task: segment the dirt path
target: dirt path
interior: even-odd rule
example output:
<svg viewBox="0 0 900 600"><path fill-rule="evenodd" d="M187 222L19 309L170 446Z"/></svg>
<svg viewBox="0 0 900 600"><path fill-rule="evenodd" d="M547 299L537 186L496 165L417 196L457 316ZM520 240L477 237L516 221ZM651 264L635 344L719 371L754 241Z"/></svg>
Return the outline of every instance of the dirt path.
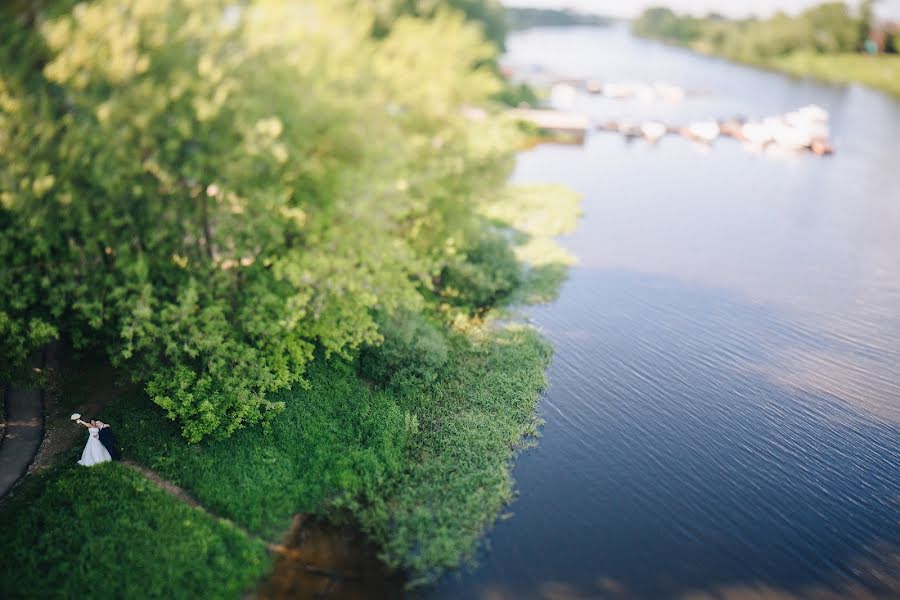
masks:
<svg viewBox="0 0 900 600"><path fill-rule="evenodd" d="M153 470L131 461L124 460L119 463L139 473L163 490L189 506L198 509L210 517L239 531L248 537L263 542L271 552L282 554L287 551L282 545L269 542L227 518L212 513L196 500L185 490L176 484L164 478ZM295 526L298 522L299 514L295 519Z"/></svg>
<svg viewBox="0 0 900 600"><path fill-rule="evenodd" d="M301 514L295 515L291 529L282 544L269 542L228 519L210 512L185 490L154 471L131 461L122 461L122 465L137 472L182 502L203 512L210 517L239 531L248 537L262 542L276 559L273 569L256 590L245 595L245 600L322 599L361 600L372 596L373 590L377 591L374 597L397 597L402 589L402 580L385 572L374 552L361 552L359 548L368 546L358 531L339 529L308 520Z"/></svg>
<svg viewBox="0 0 900 600"><path fill-rule="evenodd" d="M5 407L5 426L0 447L0 498L6 495L20 478L27 472L40 446L43 437L44 421L42 393L39 389L25 389L10 384L4 393Z"/></svg>
<svg viewBox="0 0 900 600"><path fill-rule="evenodd" d="M86 438L85 429L72 423L69 416L74 412L81 413L84 420L98 417L107 403L133 390L133 386L119 381L114 370L110 365L93 362L80 362L64 357L56 358L56 352L48 353L47 372L47 387L44 391L44 407L45 413L44 438L28 472L44 470L65 459L73 444L83 448Z"/></svg>

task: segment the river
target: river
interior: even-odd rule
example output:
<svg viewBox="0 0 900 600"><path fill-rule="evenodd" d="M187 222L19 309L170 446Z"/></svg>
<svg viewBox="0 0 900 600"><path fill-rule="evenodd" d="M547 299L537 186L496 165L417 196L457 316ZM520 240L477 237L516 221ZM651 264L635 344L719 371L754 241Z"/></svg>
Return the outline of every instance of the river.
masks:
<svg viewBox="0 0 900 600"><path fill-rule="evenodd" d="M568 76L606 80L662 80L710 92L677 104L637 103L578 94L574 108L598 119L655 117L667 121L779 114L813 102L830 110L834 157L753 155L732 140L720 140L708 151L676 137L653 146L607 133L590 134L583 146L542 145L519 155L514 181L561 183L583 193L584 216L577 231L560 240L578 259L556 302L530 310L531 318L555 345L549 388L540 407L545 423L538 446L520 456L513 468L519 496L489 535L477 566L449 576L420 595L430 599L699 598L900 598L900 102L858 86L844 88L797 80L631 37L625 28L533 29L510 37L506 64L537 65Z"/></svg>

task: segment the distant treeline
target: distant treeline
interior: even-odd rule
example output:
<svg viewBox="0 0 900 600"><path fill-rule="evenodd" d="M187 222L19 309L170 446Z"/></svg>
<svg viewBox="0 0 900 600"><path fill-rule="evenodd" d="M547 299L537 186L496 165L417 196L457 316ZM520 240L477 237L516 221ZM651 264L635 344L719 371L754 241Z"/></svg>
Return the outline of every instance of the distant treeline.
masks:
<svg viewBox="0 0 900 600"><path fill-rule="evenodd" d="M507 11L507 22L509 30L522 30L535 27L588 25L595 26L606 26L612 23L612 18L602 16L583 13L566 9L565 10L509 7Z"/></svg>
<svg viewBox="0 0 900 600"><path fill-rule="evenodd" d="M730 20L716 14L700 17L676 14L667 8L657 7L646 10L633 24L633 31L638 35L690 46L697 50L720 55L747 62L757 62L798 52L824 54L860 52L866 49L873 21L872 2L866 1L855 11L842 2L825 3L808 9L795 16L780 12L767 19L753 18ZM887 50L897 48L892 44L888 44Z"/></svg>
<svg viewBox="0 0 900 600"><path fill-rule="evenodd" d="M480 27L485 38L494 43L499 48L503 50L507 31L506 10L499 0L362 0L358 3L369 6L375 12L375 33L379 36L385 35L391 28L396 20L402 17L433 18L439 13L449 10L462 12L468 21L475 23Z"/></svg>
<svg viewBox="0 0 900 600"><path fill-rule="evenodd" d="M652 8L645 11L633 24L633 32L638 35L688 47L696 51L780 71L801 77L811 77L835 83L859 83L887 92L900 99L900 37L896 24L875 23L871 0L864 0L855 11L842 2L831 2L810 8L795 16L779 13L766 19L752 18L732 20L716 14L700 17L676 14L666 8Z"/></svg>

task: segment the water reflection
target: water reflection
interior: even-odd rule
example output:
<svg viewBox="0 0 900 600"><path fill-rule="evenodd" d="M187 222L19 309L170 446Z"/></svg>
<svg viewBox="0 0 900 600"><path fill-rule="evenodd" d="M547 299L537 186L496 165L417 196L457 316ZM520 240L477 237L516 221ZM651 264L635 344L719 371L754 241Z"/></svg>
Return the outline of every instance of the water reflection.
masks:
<svg viewBox="0 0 900 600"><path fill-rule="evenodd" d="M900 552L887 549L884 559L875 564L860 565L857 569L864 584L857 581L831 582L827 585L815 585L792 591L761 583L745 583L718 587L711 590L692 590L670 596L679 600L894 600L900 596ZM632 592L622 583L608 577L598 576L591 589L580 589L563 582L544 582L532 591L511 590L498 586L489 586L479 591L480 600L634 600L641 597Z"/></svg>
<svg viewBox="0 0 900 600"><path fill-rule="evenodd" d="M297 600L329 599L334 600L361 600L402 598L405 594L403 577L387 570L377 558L377 550L367 543L360 532L350 527L328 524L298 515L284 546L278 546L274 568L256 593L258 600L292 599Z"/></svg>

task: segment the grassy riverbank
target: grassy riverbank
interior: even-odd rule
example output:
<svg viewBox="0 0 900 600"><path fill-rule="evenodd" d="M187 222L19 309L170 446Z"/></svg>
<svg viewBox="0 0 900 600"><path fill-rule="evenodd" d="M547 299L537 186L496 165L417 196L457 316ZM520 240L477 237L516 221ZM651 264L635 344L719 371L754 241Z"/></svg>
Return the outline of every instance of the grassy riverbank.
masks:
<svg viewBox="0 0 900 600"><path fill-rule="evenodd" d="M273 542L284 534L296 512L353 519L383 550L387 564L407 570L413 578L429 577L471 555L479 537L511 495L509 460L522 437L536 433L535 406L550 351L534 332L524 327L481 332L474 339L461 333L428 341L446 346L444 357L432 372L413 356L404 357L403 368L391 376L385 387L376 387L359 378L354 365L338 360L317 362L310 376L311 388L285 391L286 413L267 431L243 431L229 439L200 446L185 444L174 425L161 426L158 412L142 395L129 398L109 409L107 418L119 426L127 455L188 490L203 505Z"/></svg>
<svg viewBox="0 0 900 600"><path fill-rule="evenodd" d="M900 100L900 55L887 55L873 56L857 53L826 54L798 51L779 56L750 58L719 53L704 43L684 44L669 40L660 40L687 47L699 53L720 57L761 68L780 72L794 77L815 79L823 82L841 85L858 84L884 92Z"/></svg>
<svg viewBox="0 0 900 600"><path fill-rule="evenodd" d="M281 541L297 512L354 523L381 548L384 562L404 572L412 585L425 583L474 556L480 539L514 493L509 461L538 429L537 404L551 350L536 331L510 317L507 305L553 299L571 259L551 238L574 228L579 210L578 196L553 186L514 187L482 208L483 214L507 235L488 239L468 251L467 261L444 273L428 310L379 317L383 341L345 359L318 351L306 375L306 383L273 395L270 400L284 403L284 411L269 425L246 428L225 439L190 443L144 392L135 391L109 402L101 417L114 425L124 456L183 488L204 510L188 507L139 474L117 464L88 469L74 466L78 445L62 456L63 466L28 481L16 496L0 505L0 518L11 525L0 543L0 553L13 557L0 565L0 590L8 597L71 597L84 581L117 577L117 591L144 590L143 597L191 597L201 587L205 597L229 598L263 578L269 566L264 544ZM92 558L99 555L117 557L112 575L107 561ZM209 515L228 519L237 527L229 527Z"/></svg>
<svg viewBox="0 0 900 600"><path fill-rule="evenodd" d="M1 556L0 598L79 598L92 589L112 598L234 598L252 587L270 565L264 544L190 506L184 504L138 474L116 463L87 469L74 465L74 453L67 464L43 475L35 475L19 488L15 498L5 501L0 512L5 531L0 541Z"/></svg>
<svg viewBox="0 0 900 600"><path fill-rule="evenodd" d="M473 325L467 332L442 331L427 323L417 323L409 345L400 344L389 361L378 353L354 363L320 358L312 364L309 389L295 388L281 394L287 408L268 430L247 429L225 440L198 445L185 442L176 425L164 420L160 410L140 392L112 403L101 416L114 424L125 455L187 490L209 512L229 519L266 541L279 541L297 512L353 520L382 548L385 562L408 573L414 582L424 582L472 555L482 534L513 495L508 463L524 438L536 432L535 404L542 386L550 350L532 329L520 326ZM70 597L87 581L115 580L122 596L173 597L233 597L264 574L268 564L262 543L179 502L139 475L116 464L87 469L74 466L77 448L64 457L68 464L33 481L0 511L4 522L10 524L0 546L5 557L0 586L5 597ZM368 371L385 373L381 386L359 376Z"/></svg>
<svg viewBox="0 0 900 600"><path fill-rule="evenodd" d="M689 48L698 52L764 68L775 70L799 77L809 77L832 83L843 84L858 83L900 98L900 56L893 54L868 55L859 51L868 42L868 32L874 20L870 5L864 4L859 11L840 3L827 3L812 7L796 15L777 14L765 19L752 18L733 20L717 17L698 17L686 14L677 14L666 8L650 8L632 23L632 31L637 35Z"/></svg>
<svg viewBox="0 0 900 600"><path fill-rule="evenodd" d="M759 65L799 77L810 77L831 83L844 84L858 83L889 94L900 100L900 55L871 56L855 53L832 55L824 55L801 52L796 52L791 54L766 60Z"/></svg>
<svg viewBox="0 0 900 600"><path fill-rule="evenodd" d="M72 597L89 582L107 582L114 559L117 595L128 597L235 597L269 568L259 549L283 538L298 512L354 522L382 549L384 560L419 584L472 556L482 534L511 496L510 458L537 425L535 409L550 351L535 332L511 320L506 306L552 298L570 260L551 240L575 223L579 200L554 188L509 186L508 179L523 136L495 101L503 87L494 67L501 39L485 35L499 6L494 0L446 2L447 11L313 0L230 3L171 2L99 0L86 3L13 3L0 9L0 147L0 262L9 267L0 273L0 378L18 378L27 368L27 356L51 342L111 365L110 377L92 377L84 405L71 393L58 404L90 416L101 406L132 463L87 470L74 467L84 430L71 448L50 430L56 447L40 465L58 467L30 480L0 505L7 531L0 545L4 595ZM107 385L108 379L133 382L130 393ZM68 432L67 411L50 415Z"/></svg>

